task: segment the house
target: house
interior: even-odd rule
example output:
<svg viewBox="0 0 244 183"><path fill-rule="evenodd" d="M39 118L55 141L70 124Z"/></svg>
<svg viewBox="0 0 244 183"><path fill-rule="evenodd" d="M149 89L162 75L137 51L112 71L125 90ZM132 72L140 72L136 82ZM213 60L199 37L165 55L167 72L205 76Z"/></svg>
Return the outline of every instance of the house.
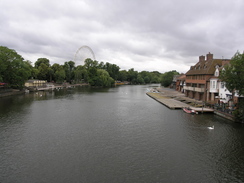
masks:
<svg viewBox="0 0 244 183"><path fill-rule="evenodd" d="M219 77L221 70L225 68L223 67L227 64L229 64L229 62L222 62L222 66L216 65L215 68L214 76L211 77L209 81L209 89L211 101L213 101L215 103L219 103L219 102L223 103L227 103L232 97L231 97L232 95L230 91L225 87L225 83L220 80Z"/></svg>
<svg viewBox="0 0 244 183"><path fill-rule="evenodd" d="M177 76L179 77L176 78L176 89L175 87L176 91L184 93L185 80L186 76L185 74L181 74Z"/></svg>
<svg viewBox="0 0 244 183"><path fill-rule="evenodd" d="M225 87L225 83L221 81L218 82L219 91L219 95L218 97L220 102L224 103L228 103L232 98L232 93Z"/></svg>
<svg viewBox="0 0 244 183"><path fill-rule="evenodd" d="M185 87L184 85L185 95L188 97L210 103L214 103L215 99L218 95L218 90L217 85L218 77L217 75L219 71L218 68L222 67L222 65L229 63L230 59L214 59L212 54L209 52L206 56L206 60L204 55L200 56L199 55L199 60L195 65L190 67L190 70L186 72Z"/></svg>
<svg viewBox="0 0 244 183"><path fill-rule="evenodd" d="M217 103L219 99L219 78L220 68L219 70L220 66L218 65L216 65L215 68L214 74L209 80L208 89L209 87L209 99L211 102L212 103Z"/></svg>
<svg viewBox="0 0 244 183"><path fill-rule="evenodd" d="M47 81L45 80L29 80L25 82L25 86L29 91L44 90L54 90L55 88L54 84L52 83L47 83Z"/></svg>
<svg viewBox="0 0 244 183"><path fill-rule="evenodd" d="M214 98L211 99L215 101L215 103L222 103L227 104L230 106L237 103L239 98L243 96L239 96L237 92L234 92L233 94L226 88L225 84L226 83L222 81L217 77L219 77L219 73L224 69L224 65L227 63L223 64L222 63L222 67L216 67L215 73L213 77L211 78L210 79L210 93L214 93ZM233 95L234 93L234 97Z"/></svg>
<svg viewBox="0 0 244 183"><path fill-rule="evenodd" d="M176 89L177 78L181 75L174 75L172 81L171 86L170 84L170 88Z"/></svg>
<svg viewBox="0 0 244 183"><path fill-rule="evenodd" d="M25 86L29 88L33 88L44 87L46 86L47 82L46 80L29 80L25 82Z"/></svg>

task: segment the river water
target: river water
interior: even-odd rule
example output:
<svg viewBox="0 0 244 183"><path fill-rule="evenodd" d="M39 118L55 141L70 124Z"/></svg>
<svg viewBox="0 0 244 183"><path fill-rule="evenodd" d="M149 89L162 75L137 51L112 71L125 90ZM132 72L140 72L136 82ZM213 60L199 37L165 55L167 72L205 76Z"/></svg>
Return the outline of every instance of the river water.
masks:
<svg viewBox="0 0 244 183"><path fill-rule="evenodd" d="M234 123L212 114L189 115L180 110L171 110L146 95L147 88L154 86L146 85L141 86L120 86L115 88L105 89L78 88L58 91L33 93L0 99L0 183L7 183L84 183L125 183L188 182L196 183L233 182L244 182L244 125ZM213 131L207 128L214 125Z"/></svg>

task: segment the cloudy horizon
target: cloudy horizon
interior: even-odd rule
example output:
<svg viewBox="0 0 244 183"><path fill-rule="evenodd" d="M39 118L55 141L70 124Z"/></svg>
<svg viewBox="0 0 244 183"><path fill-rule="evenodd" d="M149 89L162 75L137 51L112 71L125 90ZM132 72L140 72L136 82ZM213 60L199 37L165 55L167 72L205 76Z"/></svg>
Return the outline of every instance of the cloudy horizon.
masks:
<svg viewBox="0 0 244 183"><path fill-rule="evenodd" d="M224 1L218 0L213 1L207 0L203 1L187 0L154 0L150 1L142 0L134 0L130 1L120 0L68 0L20 0L16 1L12 0L2 0L0 3L1 7L0 18L0 45L16 50L25 60L29 60L33 63L39 58L48 58L51 64L56 63L62 64L67 61L74 60L75 53L81 46L86 45L92 49L98 62L107 62L118 65L121 69L127 70L133 68L137 71L158 71L162 73L172 70L176 70L179 72L186 72L193 65L197 62L200 55L205 55L209 52L213 53L215 58L224 58L229 59L235 54L238 49L241 53L244 49L244 43L243 32L244 28L242 10L244 6L244 1L240 0L231 1L229 0Z"/></svg>

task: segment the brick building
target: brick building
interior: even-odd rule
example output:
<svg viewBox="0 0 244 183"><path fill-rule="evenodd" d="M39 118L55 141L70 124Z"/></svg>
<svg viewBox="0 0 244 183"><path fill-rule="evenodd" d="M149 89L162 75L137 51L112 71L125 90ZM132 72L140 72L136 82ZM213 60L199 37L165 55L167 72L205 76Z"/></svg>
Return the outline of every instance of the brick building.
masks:
<svg viewBox="0 0 244 183"><path fill-rule="evenodd" d="M199 55L199 60L195 65L190 67L190 70L186 72L185 87L184 85L185 95L188 97L207 102L211 102L214 98L217 91L211 91L210 93L210 79L213 78L216 70L216 68L220 67L224 64L225 64L231 60L227 59L215 59L213 58L213 54L209 53L206 56L206 60L204 55L200 56Z"/></svg>
<svg viewBox="0 0 244 183"><path fill-rule="evenodd" d="M178 77L176 79L176 88L175 89L180 92L184 93L185 79L186 78L185 74L180 74L182 75L178 75Z"/></svg>

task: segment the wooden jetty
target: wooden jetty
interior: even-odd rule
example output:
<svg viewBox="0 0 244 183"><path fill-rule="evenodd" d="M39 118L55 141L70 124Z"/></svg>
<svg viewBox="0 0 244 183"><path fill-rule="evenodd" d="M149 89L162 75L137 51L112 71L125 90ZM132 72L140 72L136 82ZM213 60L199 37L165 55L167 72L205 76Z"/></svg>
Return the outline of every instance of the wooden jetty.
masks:
<svg viewBox="0 0 244 183"><path fill-rule="evenodd" d="M161 93L147 92L146 94L160 103L171 109L181 109L187 107L191 107L189 108L193 109L199 113L201 112L203 113L210 112L214 112L214 110L212 109L200 107L193 107L193 106L175 99L175 98L170 97L166 95L164 95Z"/></svg>

